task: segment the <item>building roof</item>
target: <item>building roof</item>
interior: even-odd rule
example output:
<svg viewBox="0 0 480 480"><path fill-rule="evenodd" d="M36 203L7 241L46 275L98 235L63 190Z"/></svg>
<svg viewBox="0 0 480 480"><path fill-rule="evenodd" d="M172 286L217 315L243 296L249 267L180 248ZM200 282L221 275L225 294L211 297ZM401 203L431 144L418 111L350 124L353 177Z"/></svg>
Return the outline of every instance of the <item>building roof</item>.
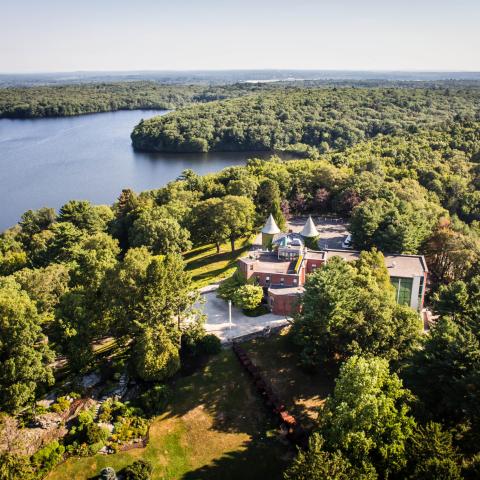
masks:
<svg viewBox="0 0 480 480"><path fill-rule="evenodd" d="M307 250L305 257L308 260L315 260L322 261L324 260L326 255L324 251L319 251Z"/></svg>
<svg viewBox="0 0 480 480"><path fill-rule="evenodd" d="M249 265L254 265L254 272L267 273L289 274L290 273L292 261L288 260L280 259L274 254L264 252L257 254L254 258L248 257L244 257L238 260Z"/></svg>
<svg viewBox="0 0 480 480"><path fill-rule="evenodd" d="M303 237L312 238L319 236L319 233L315 226L315 225L311 217L309 215L308 219L300 233Z"/></svg>
<svg viewBox="0 0 480 480"><path fill-rule="evenodd" d="M280 230L275 221L272 215L273 214L270 214L264 226L261 231L262 233L269 234L275 234L280 233Z"/></svg>
<svg viewBox="0 0 480 480"><path fill-rule="evenodd" d="M384 254L385 262L389 275L395 277L409 278L417 276L421 276L428 271L424 257L420 255ZM327 259L338 256L347 261L357 260L360 255L360 251L335 249L326 249Z"/></svg>
<svg viewBox="0 0 480 480"><path fill-rule="evenodd" d="M276 296L281 295L299 295L303 294L305 290L304 287L300 286L301 287L269 287L268 292Z"/></svg>

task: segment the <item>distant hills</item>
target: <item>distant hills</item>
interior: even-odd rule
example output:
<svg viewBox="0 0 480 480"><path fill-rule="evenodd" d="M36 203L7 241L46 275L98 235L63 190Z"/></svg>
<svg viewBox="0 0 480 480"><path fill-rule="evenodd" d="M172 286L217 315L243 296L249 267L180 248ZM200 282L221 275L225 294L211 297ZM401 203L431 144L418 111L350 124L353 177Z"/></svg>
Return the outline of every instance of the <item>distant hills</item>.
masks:
<svg viewBox="0 0 480 480"><path fill-rule="evenodd" d="M16 74L0 74L0 87L89 83L133 81L153 81L166 84L223 84L244 82L303 81L382 81L394 82L403 81L409 82L424 81L459 80L480 80L480 72L447 72L369 71L327 70L285 70L266 69L262 70L222 70L162 71L71 72Z"/></svg>

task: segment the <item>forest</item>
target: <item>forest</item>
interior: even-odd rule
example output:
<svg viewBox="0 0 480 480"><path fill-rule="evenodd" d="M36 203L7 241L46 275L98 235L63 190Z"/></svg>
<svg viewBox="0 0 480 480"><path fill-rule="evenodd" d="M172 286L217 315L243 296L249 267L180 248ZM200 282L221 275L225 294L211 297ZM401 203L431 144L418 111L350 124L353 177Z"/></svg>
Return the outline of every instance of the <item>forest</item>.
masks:
<svg viewBox="0 0 480 480"><path fill-rule="evenodd" d="M105 339L113 339L120 352L104 369L105 379L126 372L138 383L137 395L130 403L107 404L99 414L119 427L114 441L86 412L59 442L49 444L34 454L20 454L13 449L0 451L0 479L41 478L66 456L87 457L106 447L119 450L126 439L144 435L151 417L163 413L170 381L184 368L194 366L221 349L217 338L204 331L202 316L195 306L199 295L185 266L186 253L193 248L228 243L234 251L238 241L258 231L270 211L281 225L292 215L335 215L349 220L354 246L364 251L358 261L350 264L335 259L309 277L300 313L294 318L288 334L290 348L298 354L300 368L306 372L335 371L336 384L321 408L306 449L300 450L282 475L285 480L320 479L474 479L480 477L480 193L480 140L479 89L356 89L348 88L264 93L180 109L167 116L140 124L133 133L133 143L142 148L188 151L192 148L262 150L287 149L296 160L250 158L246 164L201 177L188 169L176 180L156 190L137 193L125 188L111 207L72 199L56 211L50 208L25 211L18 224L0 235L0 430L5 436L12 419L27 426L38 413L37 401L60 383L58 359L72 378L98 368L97 352ZM426 334L416 313L395 303L381 251L425 255L429 270L428 303L438 319ZM74 382L52 408L65 411L78 395Z"/></svg>
<svg viewBox="0 0 480 480"><path fill-rule="evenodd" d="M169 152L248 151L269 151L282 150L298 143L314 147L322 153L332 150L342 150L358 142L382 135L396 135L434 128L452 120L478 120L480 104L480 88L475 88L355 88L289 89L181 108L167 115L146 120L137 125L131 135L133 147L140 150Z"/></svg>
<svg viewBox="0 0 480 480"><path fill-rule="evenodd" d="M90 83L86 84L0 88L0 118L33 118L70 116L121 110L148 109L174 109L187 104L208 102L243 95L269 87L259 85L241 84L208 86L210 85L174 85L143 81L133 81L131 82L99 83Z"/></svg>

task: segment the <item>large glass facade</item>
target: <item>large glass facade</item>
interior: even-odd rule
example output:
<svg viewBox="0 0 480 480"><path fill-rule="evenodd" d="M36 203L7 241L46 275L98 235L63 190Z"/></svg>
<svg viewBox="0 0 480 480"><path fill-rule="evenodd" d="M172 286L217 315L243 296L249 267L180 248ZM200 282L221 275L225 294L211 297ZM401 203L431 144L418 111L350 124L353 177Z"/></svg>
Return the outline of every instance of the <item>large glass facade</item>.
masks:
<svg viewBox="0 0 480 480"><path fill-rule="evenodd" d="M396 299L398 304L405 305L410 305L411 303L412 288L413 284L413 279L411 278L391 277L391 282L395 288L396 292Z"/></svg>

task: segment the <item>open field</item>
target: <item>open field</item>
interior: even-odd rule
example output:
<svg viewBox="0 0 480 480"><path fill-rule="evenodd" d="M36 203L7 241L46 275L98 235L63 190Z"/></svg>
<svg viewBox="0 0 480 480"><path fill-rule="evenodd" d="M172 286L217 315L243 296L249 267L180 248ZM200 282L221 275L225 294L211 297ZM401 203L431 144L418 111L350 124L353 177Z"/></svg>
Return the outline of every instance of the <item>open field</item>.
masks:
<svg viewBox="0 0 480 480"><path fill-rule="evenodd" d="M278 427L255 392L249 379L229 348L217 356L211 358L203 368L191 375L179 378L173 382L172 404L165 413L154 420L150 429L150 440L147 447L107 456L103 455L81 458L72 458L60 466L48 476L48 480L86 479L94 477L104 466L113 466L117 471L138 458L143 458L152 462L154 469L153 479L214 480L230 480L281 479L281 473L294 453L293 449L279 433ZM292 413L302 416L307 412L314 417L314 407L320 405L332 384L329 378L321 375L310 376L300 371L296 365L295 354L287 352L288 342L286 336L282 335L245 343L245 347L262 369Z"/></svg>
<svg viewBox="0 0 480 480"><path fill-rule="evenodd" d="M200 246L189 251L184 254L184 258L186 265L186 270L191 273L194 286L200 288L232 275L235 270L237 265L237 260L249 250L251 243L251 238L236 240L235 245L236 250L232 253L229 242L221 245L219 254L214 244Z"/></svg>

